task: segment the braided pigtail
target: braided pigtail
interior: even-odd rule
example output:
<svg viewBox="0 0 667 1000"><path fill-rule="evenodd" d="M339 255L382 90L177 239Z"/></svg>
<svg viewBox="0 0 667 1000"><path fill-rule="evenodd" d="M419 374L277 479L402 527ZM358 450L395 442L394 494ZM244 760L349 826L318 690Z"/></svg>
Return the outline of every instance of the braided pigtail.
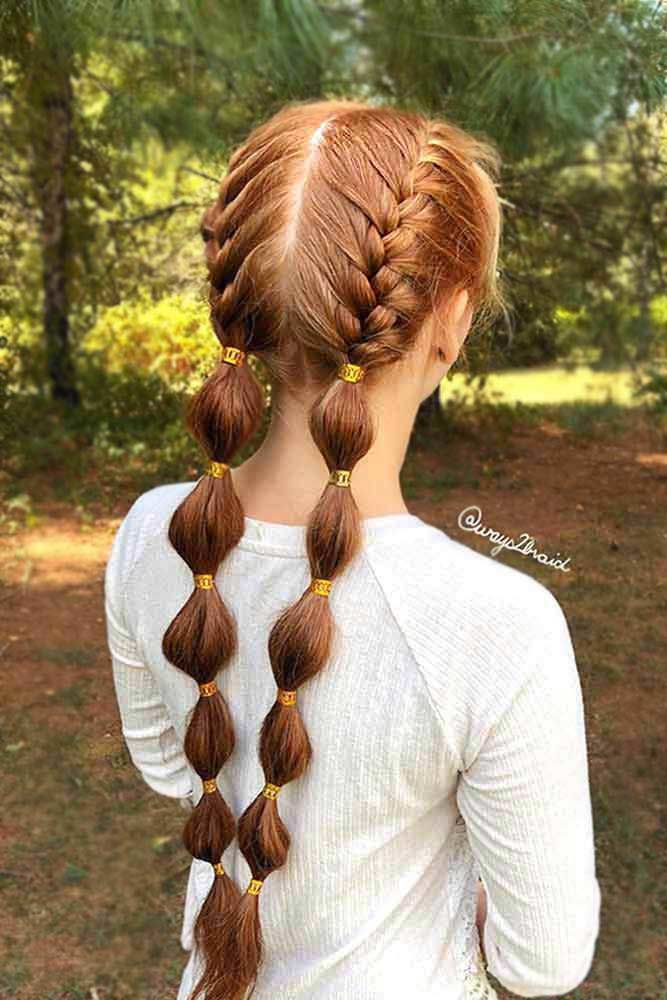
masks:
<svg viewBox="0 0 667 1000"><path fill-rule="evenodd" d="M203 794L188 819L183 832L183 844L193 857L209 862L217 875L195 921L194 938L204 958L205 970L193 996L194 1000L206 986L207 969L219 969L216 926L237 900L238 890L223 868L220 858L235 836L236 822L215 781L234 748L234 728L227 704L215 682L217 672L227 664L237 648L236 626L214 583L218 567L244 534L243 512L228 471L228 462L258 426L263 406L261 390L250 371L234 362L222 361L193 402L188 419L193 432L210 458L207 472L174 512L169 527L169 541L194 574L194 591L169 626L163 638L163 651L167 659L198 682L200 696L192 713L185 736L184 752L203 783Z"/></svg>
<svg viewBox="0 0 667 1000"><path fill-rule="evenodd" d="M215 586L216 571L244 533L244 514L229 473L229 462L260 425L265 400L259 382L245 360L252 341L244 305L243 283L229 273L227 244L221 237L220 219L229 185L223 183L218 201L205 215L202 226L211 281L210 301L212 326L223 346L220 362L191 402L187 417L189 428L209 458L206 473L173 513L169 528L169 541L193 573L194 590L166 630L162 646L165 658L197 682L200 696L192 711L185 736L184 753L203 783L203 793L189 817L183 832L183 842L191 856L211 863L216 877L195 921L194 938L203 960L203 971L191 998L199 997L218 976L222 961L217 930L238 899L239 890L224 869L220 858L236 834L236 821L215 780L235 747L234 727L227 703L215 683L216 674L229 662L237 647L236 624Z"/></svg>
<svg viewBox="0 0 667 1000"><path fill-rule="evenodd" d="M330 470L329 480L309 522L306 539L312 581L295 604L283 612L271 631L269 642L270 661L277 687L276 699L262 725L258 750L266 781L262 791L248 807L238 821L238 843L253 875L244 895L237 902L235 918L228 923L225 947L234 978L219 997L241 997L254 982L263 955L258 896L266 877L286 862L291 839L278 811L277 797L281 787L303 775L312 756L312 747L296 702L298 688L321 670L329 659L335 626L328 599L332 584L352 559L360 544L360 516L349 486L352 470L373 444L373 427L370 412L359 384L364 370L348 363L340 368L340 380L330 387L313 408L310 428Z"/></svg>

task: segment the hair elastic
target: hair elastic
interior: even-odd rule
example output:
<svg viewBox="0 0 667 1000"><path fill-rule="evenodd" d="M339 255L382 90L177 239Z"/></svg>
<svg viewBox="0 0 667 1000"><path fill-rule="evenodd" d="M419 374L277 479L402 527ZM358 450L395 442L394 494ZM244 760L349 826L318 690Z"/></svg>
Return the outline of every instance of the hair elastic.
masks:
<svg viewBox="0 0 667 1000"><path fill-rule="evenodd" d="M337 377L347 382L356 383L363 379L365 371L361 366L350 363L344 363L339 368L337 372Z"/></svg>
<svg viewBox="0 0 667 1000"><path fill-rule="evenodd" d="M209 574L194 574L194 584L196 588L208 590L213 588L213 575Z"/></svg>
<svg viewBox="0 0 667 1000"><path fill-rule="evenodd" d="M295 690L278 689L277 699L283 706L292 706L296 704L297 696L297 691Z"/></svg>
<svg viewBox="0 0 667 1000"><path fill-rule="evenodd" d="M329 484L340 487L350 487L351 470L333 470L330 475L328 482Z"/></svg>
<svg viewBox="0 0 667 1000"><path fill-rule="evenodd" d="M226 874L225 870L222 863L216 863L213 867L216 876L222 876Z"/></svg>
<svg viewBox="0 0 667 1000"><path fill-rule="evenodd" d="M332 584L331 580L315 578L311 581L310 588L311 591L319 596L328 597L331 589Z"/></svg>
<svg viewBox="0 0 667 1000"><path fill-rule="evenodd" d="M223 478L229 467L227 464L211 460L208 463L205 474L213 477L219 479Z"/></svg>
<svg viewBox="0 0 667 1000"><path fill-rule="evenodd" d="M238 366L244 363L246 356L246 352L234 347L228 347L223 348L221 356L221 361L231 365Z"/></svg>
<svg viewBox="0 0 667 1000"><path fill-rule="evenodd" d="M200 694L204 697L211 697L216 693L217 689L217 685L216 681L211 681L199 685Z"/></svg>
<svg viewBox="0 0 667 1000"><path fill-rule="evenodd" d="M280 790L281 786L267 782L262 790L262 794L267 798L272 800L276 799Z"/></svg>
<svg viewBox="0 0 667 1000"><path fill-rule="evenodd" d="M215 779L208 779L203 781L203 789L206 794L211 794L217 791L217 783Z"/></svg>
<svg viewBox="0 0 667 1000"><path fill-rule="evenodd" d="M261 890L263 884L263 880L251 879L247 889L247 893L251 895L258 895Z"/></svg>

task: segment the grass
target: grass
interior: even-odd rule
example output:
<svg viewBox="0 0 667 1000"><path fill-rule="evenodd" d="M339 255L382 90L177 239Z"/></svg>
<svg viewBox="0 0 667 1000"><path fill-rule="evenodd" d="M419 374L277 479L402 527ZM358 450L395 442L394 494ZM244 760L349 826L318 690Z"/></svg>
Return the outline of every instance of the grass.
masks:
<svg viewBox="0 0 667 1000"><path fill-rule="evenodd" d="M519 402L528 405L554 405L578 403L611 403L625 407L640 405L640 400L634 396L635 380L632 370L628 367L612 371L602 371L584 363L573 366L563 364L548 365L490 373L486 381L487 392L497 402L515 404ZM441 399L445 405L453 392L460 393L465 401L473 398L473 390L465 385L463 374L457 374L449 381L445 379L441 385Z"/></svg>

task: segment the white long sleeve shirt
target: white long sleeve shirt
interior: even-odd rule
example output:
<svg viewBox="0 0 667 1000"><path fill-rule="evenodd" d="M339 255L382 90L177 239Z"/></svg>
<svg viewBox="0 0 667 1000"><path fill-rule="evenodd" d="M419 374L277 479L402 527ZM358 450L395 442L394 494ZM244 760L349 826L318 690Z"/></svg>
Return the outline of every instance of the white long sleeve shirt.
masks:
<svg viewBox="0 0 667 1000"><path fill-rule="evenodd" d="M282 788L278 808L292 836L288 862L268 878L259 899L265 954L252 1000L469 1000L496 996L486 977L475 920L478 877L484 882L489 905L482 940L489 971L510 991L522 997L558 996L578 986L590 969L599 927L600 892L596 874L582 693L567 623L554 595L531 576L478 553L410 513L364 519L362 550L333 587L329 598L337 626L333 653L325 669L299 689L298 703L315 751L306 775ZM160 650L164 632L192 591L192 574L167 540L169 518L195 482L160 485L136 499L114 538L105 578L107 635L123 732L132 760L149 786L162 795L198 801L203 786L182 752L188 713L198 699L197 683L167 661ZM216 678L233 716L237 745L217 780L237 819L265 784L256 748L260 726L276 695L266 644L273 621L302 593L310 579L303 528L246 518L244 536L216 574L216 586L238 622L239 651ZM192 924L215 875L209 863L192 860L180 944L189 952L177 1000L187 1000L198 971ZM234 840L222 857L225 868L243 891L252 875Z"/></svg>

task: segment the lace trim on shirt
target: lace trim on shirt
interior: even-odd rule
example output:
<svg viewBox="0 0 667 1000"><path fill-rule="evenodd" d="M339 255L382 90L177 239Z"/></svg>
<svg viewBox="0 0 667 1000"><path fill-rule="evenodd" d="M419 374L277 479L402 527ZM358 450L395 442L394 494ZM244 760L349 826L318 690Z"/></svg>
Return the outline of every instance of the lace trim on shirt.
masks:
<svg viewBox="0 0 667 1000"><path fill-rule="evenodd" d="M452 941L452 953L460 976L464 984L465 1000L498 1000L497 995L487 978L476 922L478 871L468 840L465 823L460 816L454 827L448 871L448 897L451 902L455 930Z"/></svg>

